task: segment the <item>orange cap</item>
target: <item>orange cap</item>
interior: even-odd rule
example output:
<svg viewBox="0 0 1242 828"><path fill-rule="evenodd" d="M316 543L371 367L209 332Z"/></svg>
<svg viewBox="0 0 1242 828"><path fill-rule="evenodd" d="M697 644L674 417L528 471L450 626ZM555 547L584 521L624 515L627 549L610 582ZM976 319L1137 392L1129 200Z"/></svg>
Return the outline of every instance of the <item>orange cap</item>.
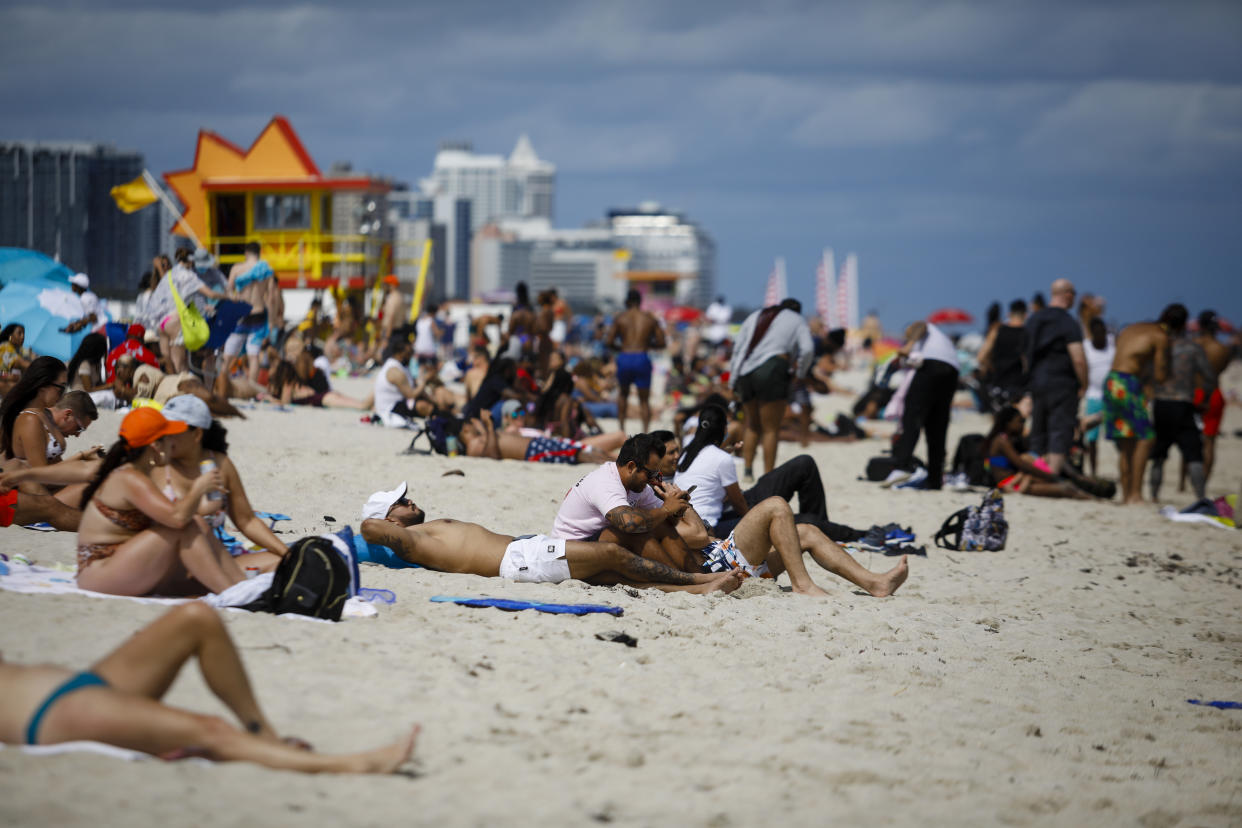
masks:
<svg viewBox="0 0 1242 828"><path fill-rule="evenodd" d="M132 448L147 446L162 437L185 432L189 426L185 422L167 420L160 411L149 407L142 407L132 411L122 420L118 435Z"/></svg>
<svg viewBox="0 0 1242 828"><path fill-rule="evenodd" d="M391 285L398 285L399 281L397 276L393 274L389 274L383 278L383 283Z"/></svg>

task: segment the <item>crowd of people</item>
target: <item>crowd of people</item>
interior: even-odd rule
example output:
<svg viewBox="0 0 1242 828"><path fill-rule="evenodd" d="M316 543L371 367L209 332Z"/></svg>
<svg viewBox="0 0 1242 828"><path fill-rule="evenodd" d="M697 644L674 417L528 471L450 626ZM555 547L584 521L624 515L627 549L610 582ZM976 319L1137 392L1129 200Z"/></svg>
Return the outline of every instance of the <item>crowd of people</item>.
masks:
<svg viewBox="0 0 1242 828"><path fill-rule="evenodd" d="M376 319L366 320L348 296L338 296L336 319L324 320L318 300L303 319L286 326L280 284L255 245L226 275L187 251L154 263L128 325L104 327L99 307L67 327L91 330L69 362L26 351L20 325L0 331L0 525L40 523L75 534L78 586L120 596L221 593L253 573L273 571L289 549L251 507L220 418L243 416L233 401L265 399L276 405L368 409L371 422L428 433L435 451L501 460L596 465L568 491L547 531L513 538L461 520L427 520L405 484L372 494L361 511L365 559L530 582L585 581L699 593L736 590L744 578L788 576L794 594L825 597L803 558L874 596L891 596L910 575L906 556L888 571L870 572L840 545L871 535L906 537L895 525L862 531L830 520L821 471L807 454L778 463L779 441L849 440L867 436L853 416L822 426L813 419L811 394L838 391L832 376L882 333L871 324L862 343L805 318L795 299L757 310L731 331L732 311L719 298L697 324L667 325L632 290L617 315L580 327L554 289L531 301L523 284L509 313L473 318L466 350L458 352L434 304L410 318L396 279L385 279ZM1224 402L1217 381L1238 347L1220 342L1218 316L1205 310L1192 336L1185 307L1170 304L1158 319L1108 331L1100 298L1084 296L1074 317L1075 286L1058 279L1032 314L1021 299L990 321L973 370L966 370L957 343L935 323L914 321L891 362L877 365L854 410L861 419L887 410L899 420L887 484L942 488L951 410L958 391L970 387L995 421L982 444L991 481L1004 490L1053 497L1112 497L1088 448L1103 433L1119 445L1121 500L1138 503L1148 462L1152 498L1160 495L1169 448L1177 444L1201 510ZM374 753L320 757L281 742L259 711L231 642L209 610L176 609L85 673L0 664L0 685L22 701L0 721L0 738L44 742L93 737L157 754L194 747L212 756L304 770L391 770L410 755L414 734ZM243 730L166 708L158 702L173 674L191 654L220 680L211 686L243 723ZM130 407L111 443L70 454L67 439L83 434L105 409ZM233 302L233 320L205 343L188 343L184 305L214 319L222 315ZM372 394L361 401L331 389L330 375L374 370ZM666 408L651 394L656 365L668 363ZM143 731L117 722L142 710L159 724ZM225 545L226 518L253 546ZM601 430L601 418L617 418L619 430ZM928 462L914 459L921 435ZM667 420L672 430L652 430L655 419ZM636 413L642 432L625 429ZM761 448L764 473L753 472Z"/></svg>

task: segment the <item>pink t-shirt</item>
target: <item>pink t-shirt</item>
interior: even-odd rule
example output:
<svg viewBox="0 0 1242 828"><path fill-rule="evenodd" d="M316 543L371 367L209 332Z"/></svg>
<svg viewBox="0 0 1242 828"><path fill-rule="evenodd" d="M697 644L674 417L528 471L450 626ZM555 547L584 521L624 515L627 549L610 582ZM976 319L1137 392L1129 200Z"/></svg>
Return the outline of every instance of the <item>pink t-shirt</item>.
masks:
<svg viewBox="0 0 1242 828"><path fill-rule="evenodd" d="M633 506L644 509L659 508L663 503L647 485L639 494L627 490L620 480L618 468L614 462L604 464L581 479L568 491L558 511L554 524L552 535L557 538L576 540L593 538L610 525L605 516L613 509L624 506Z"/></svg>

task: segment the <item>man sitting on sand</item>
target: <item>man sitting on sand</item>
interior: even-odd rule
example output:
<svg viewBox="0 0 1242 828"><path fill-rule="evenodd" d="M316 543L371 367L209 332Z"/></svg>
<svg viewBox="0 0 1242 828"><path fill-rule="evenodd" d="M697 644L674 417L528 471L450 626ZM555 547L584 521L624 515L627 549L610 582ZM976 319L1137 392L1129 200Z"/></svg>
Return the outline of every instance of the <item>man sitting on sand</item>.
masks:
<svg viewBox="0 0 1242 828"><path fill-rule="evenodd" d="M906 556L887 573L873 573L863 568L852 557L811 525L797 526L788 501L775 496L764 499L749 510L726 539L710 541L697 551L682 541L674 524L690 510L689 493L671 483L663 482L659 469L666 445L655 435L641 434L626 440L615 463L608 463L580 480L566 495L556 517L553 532L558 537L615 541L671 568L709 572L741 570L752 576L774 578L786 570L795 593L824 597L829 595L811 580L801 554L805 547L819 565L878 597L891 595L909 576Z"/></svg>
<svg viewBox="0 0 1242 828"><path fill-rule="evenodd" d="M407 484L403 482L391 491L374 493L363 507L362 535L367 542L392 548L402 560L440 571L508 578L519 582L556 583L573 578L598 584L652 587L665 591L701 593L736 590L741 579L731 573L688 573L635 555L614 543L572 541L541 535L515 537L494 533L476 524L448 519L425 522L425 513L407 498Z"/></svg>

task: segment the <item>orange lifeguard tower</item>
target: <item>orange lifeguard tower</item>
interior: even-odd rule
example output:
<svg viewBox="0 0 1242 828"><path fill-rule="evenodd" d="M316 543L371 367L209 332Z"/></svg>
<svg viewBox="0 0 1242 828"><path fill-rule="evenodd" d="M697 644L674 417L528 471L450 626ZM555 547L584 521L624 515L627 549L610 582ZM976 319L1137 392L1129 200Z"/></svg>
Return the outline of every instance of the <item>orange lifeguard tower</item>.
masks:
<svg viewBox="0 0 1242 828"><path fill-rule="evenodd" d="M367 231L379 226L377 207L391 188L388 182L368 177L324 177L288 121L280 115L274 117L246 151L209 130L200 130L193 167L163 175L186 209L172 232L187 236L186 227L226 266L242 260L244 244L257 241L283 287L366 287L391 269L391 244ZM374 216L374 224L363 220Z"/></svg>

